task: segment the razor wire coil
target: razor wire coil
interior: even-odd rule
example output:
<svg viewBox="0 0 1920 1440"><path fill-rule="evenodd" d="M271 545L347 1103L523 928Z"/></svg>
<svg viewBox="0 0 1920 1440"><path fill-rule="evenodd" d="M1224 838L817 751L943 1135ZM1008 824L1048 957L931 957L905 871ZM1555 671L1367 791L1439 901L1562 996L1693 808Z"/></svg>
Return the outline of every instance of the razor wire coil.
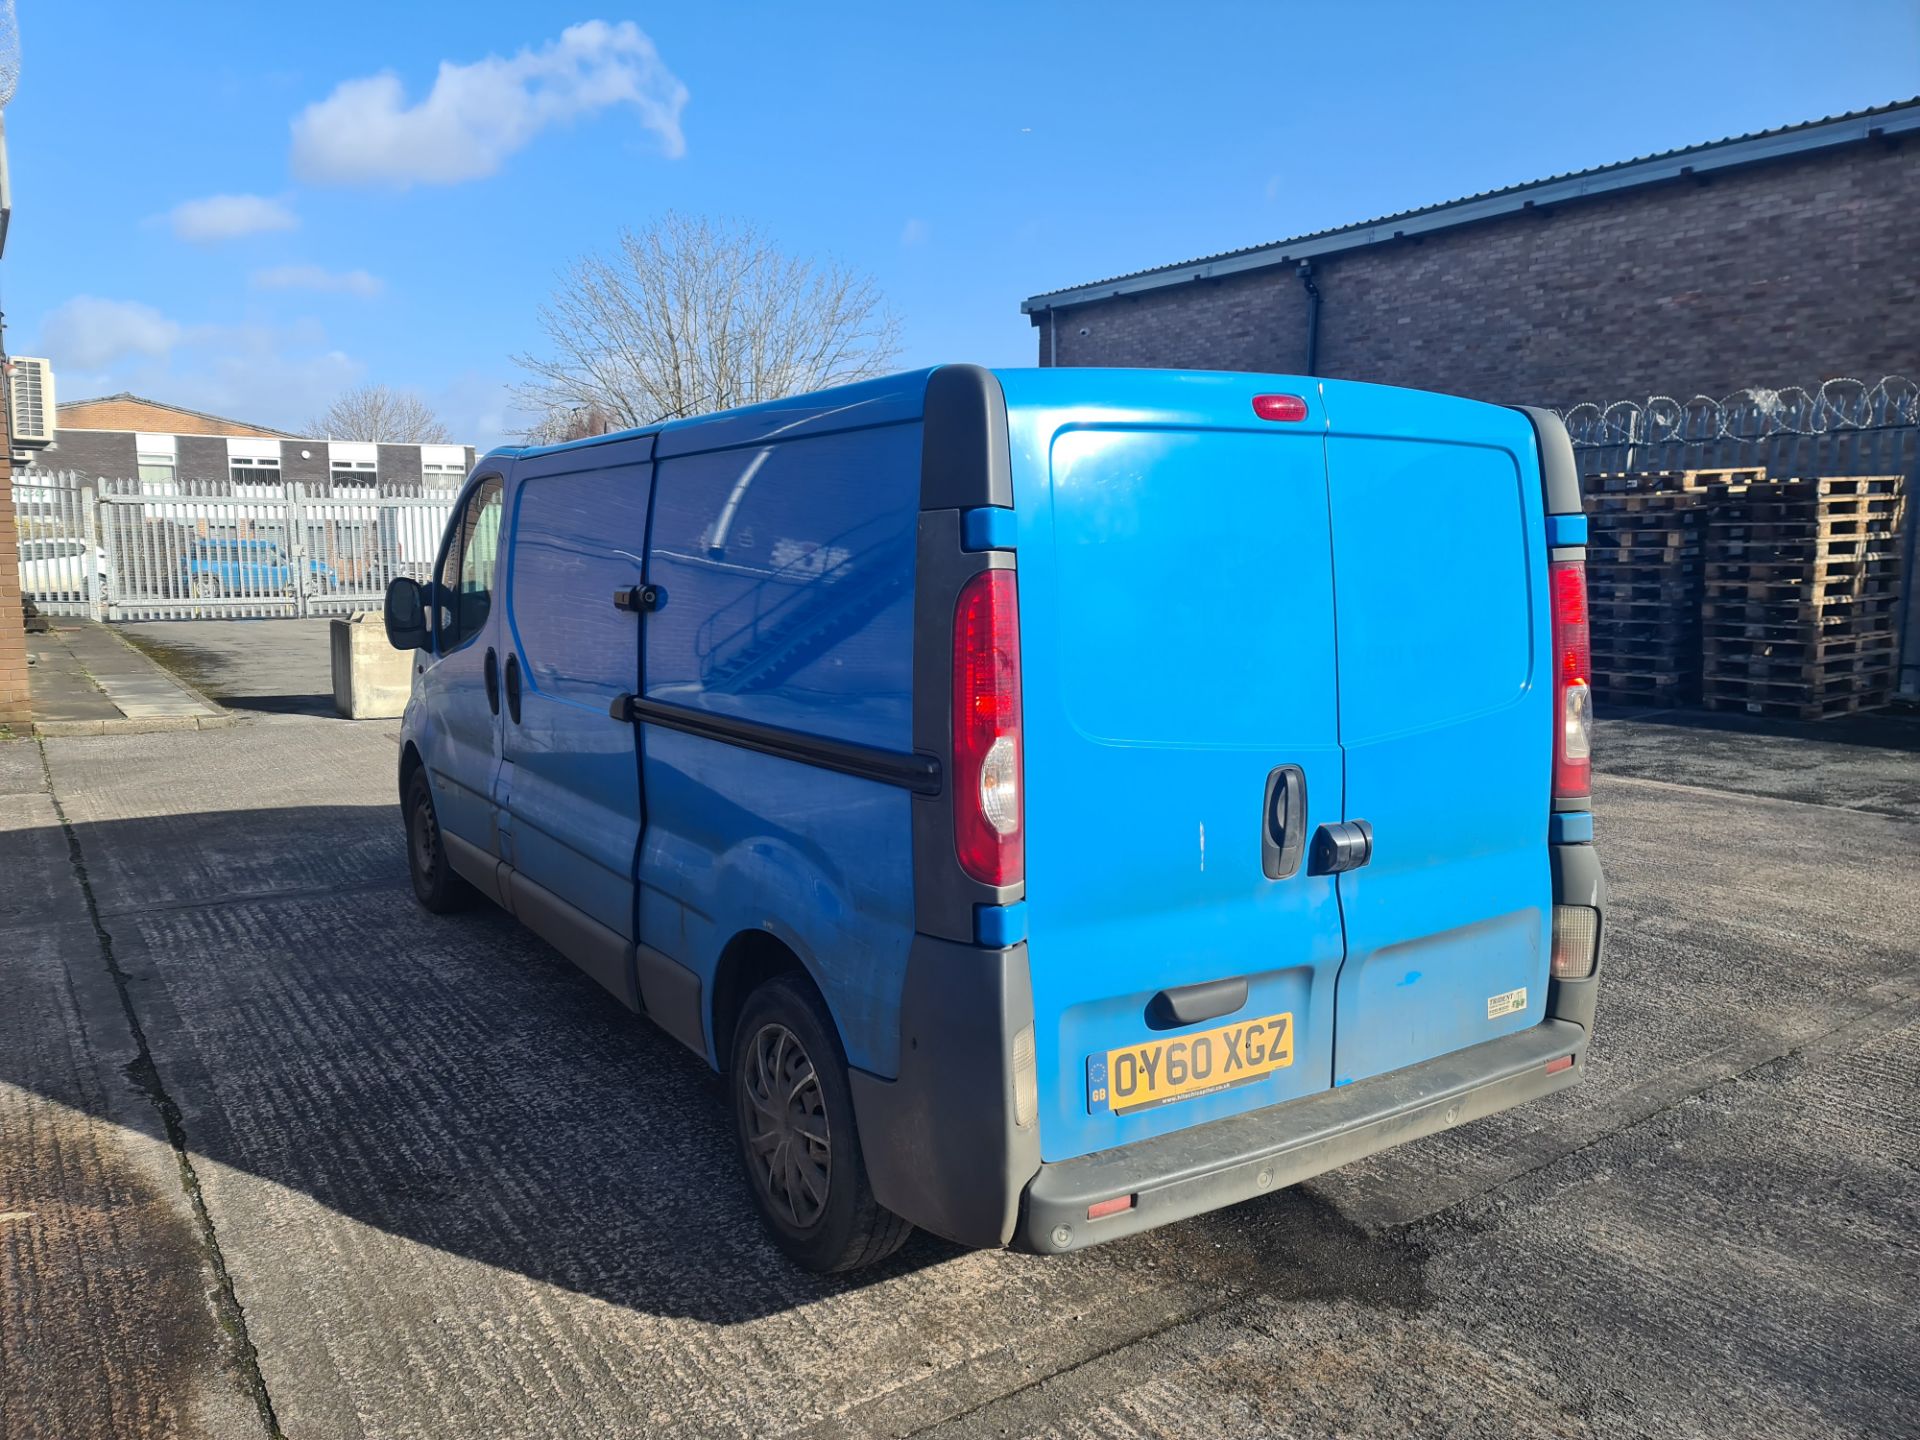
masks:
<svg viewBox="0 0 1920 1440"><path fill-rule="evenodd" d="M1903 376L1886 376L1871 386L1854 378L1834 378L1812 390L1799 386L1776 389L1752 386L1719 399L1702 394L1683 401L1671 396L1652 396L1643 401L1620 401L1604 406L1586 402L1559 412L1576 449L1676 443L1700 444L1720 440L1751 441L1784 435L1813 436L1849 431L1920 425L1920 385Z"/></svg>

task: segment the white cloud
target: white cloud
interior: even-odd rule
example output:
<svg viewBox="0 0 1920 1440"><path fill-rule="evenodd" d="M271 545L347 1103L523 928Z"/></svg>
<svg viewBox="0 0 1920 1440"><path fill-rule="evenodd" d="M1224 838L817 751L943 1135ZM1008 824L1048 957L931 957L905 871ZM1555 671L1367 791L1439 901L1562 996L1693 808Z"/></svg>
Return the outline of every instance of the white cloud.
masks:
<svg viewBox="0 0 1920 1440"><path fill-rule="evenodd" d="M317 264L289 264L255 270L250 277L251 284L258 289L297 289L370 298L383 292L384 284L379 278L362 269L331 271Z"/></svg>
<svg viewBox="0 0 1920 1440"><path fill-rule="evenodd" d="M183 202L172 209L166 218L177 238L198 243L221 241L255 234L296 229L299 223L297 216L283 203L261 196L243 195L216 195Z"/></svg>
<svg viewBox="0 0 1920 1440"><path fill-rule="evenodd" d="M183 324L142 303L77 296L44 315L32 352L51 356L64 393L70 397L127 390L191 408L298 432L308 416L365 376L366 366L333 346L320 323L306 319L284 326Z"/></svg>
<svg viewBox="0 0 1920 1440"><path fill-rule="evenodd" d="M300 178L321 183L450 184L489 176L547 126L615 105L631 105L669 157L678 158L686 150L680 120L689 90L663 63L652 41L632 21L615 24L595 20L566 28L558 40L505 59L494 55L467 65L443 60L430 93L409 106L400 77L391 72L344 81L327 98L310 105L292 121L292 167Z"/></svg>
<svg viewBox="0 0 1920 1440"><path fill-rule="evenodd" d="M57 373L62 367L92 372L131 355L163 358L183 339L184 328L148 304L79 295L56 307L43 319L38 343L53 361Z"/></svg>
<svg viewBox="0 0 1920 1440"><path fill-rule="evenodd" d="M904 247L914 247L925 244L930 237L931 228L928 222L918 218L909 218L904 224L900 237L900 244Z"/></svg>

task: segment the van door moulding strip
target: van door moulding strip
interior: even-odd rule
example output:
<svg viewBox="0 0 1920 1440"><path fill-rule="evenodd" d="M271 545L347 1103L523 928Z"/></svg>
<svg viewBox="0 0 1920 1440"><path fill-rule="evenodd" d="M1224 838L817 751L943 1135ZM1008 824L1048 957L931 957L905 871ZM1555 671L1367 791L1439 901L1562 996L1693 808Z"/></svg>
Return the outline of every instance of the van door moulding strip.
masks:
<svg viewBox="0 0 1920 1440"><path fill-rule="evenodd" d="M628 706L631 719L698 736L714 739L755 751L905 788L917 794L937 795L942 787L941 763L929 756L897 752L800 733L751 721L635 697Z"/></svg>

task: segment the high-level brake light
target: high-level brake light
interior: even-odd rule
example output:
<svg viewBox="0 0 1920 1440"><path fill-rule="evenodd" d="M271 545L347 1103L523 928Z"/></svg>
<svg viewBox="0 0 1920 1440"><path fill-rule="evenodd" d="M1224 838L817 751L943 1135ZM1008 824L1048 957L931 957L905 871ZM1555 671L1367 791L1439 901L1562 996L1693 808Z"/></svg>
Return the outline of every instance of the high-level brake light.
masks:
<svg viewBox="0 0 1920 1440"><path fill-rule="evenodd" d="M1262 419L1281 422L1297 422L1307 417L1307 406L1303 397L1286 394L1264 394L1254 397L1252 402L1255 413Z"/></svg>
<svg viewBox="0 0 1920 1440"><path fill-rule="evenodd" d="M1555 730L1554 749L1553 794L1556 800L1586 799L1591 793L1591 748L1592 704L1590 684L1591 658L1587 589L1583 560L1550 561Z"/></svg>
<svg viewBox="0 0 1920 1440"><path fill-rule="evenodd" d="M974 879L996 887L1018 884L1024 876L1021 717L1017 590L1014 570L996 567L974 575L964 584L956 606L953 636L952 737L954 780L952 791L956 853L965 872Z"/></svg>

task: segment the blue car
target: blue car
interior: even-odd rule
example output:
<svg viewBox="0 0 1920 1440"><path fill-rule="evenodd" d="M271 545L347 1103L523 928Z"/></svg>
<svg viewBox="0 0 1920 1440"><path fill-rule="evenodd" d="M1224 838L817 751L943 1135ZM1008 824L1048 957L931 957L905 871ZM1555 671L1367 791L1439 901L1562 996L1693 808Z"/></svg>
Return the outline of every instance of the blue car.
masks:
<svg viewBox="0 0 1920 1440"><path fill-rule="evenodd" d="M277 542L268 539L215 537L194 539L181 563L186 592L198 598L277 597L298 594L297 579L302 568L306 571L308 593L324 593L338 586L338 576L333 567L320 560L309 560L301 567L288 557Z"/></svg>
<svg viewBox="0 0 1920 1440"><path fill-rule="evenodd" d="M727 1077L744 1174L770 1236L797 1263L826 1272L882 1259L917 1225L963 1244L1069 1252L1272 1191L1388 1147L1561 1090L1584 1075L1607 927L1590 810L1585 525L1569 441L1552 414L1348 382L1276 375L947 366L643 430L486 456L466 485L429 584L397 580L386 597L389 638L419 654L397 771L415 894L437 912L486 896Z"/></svg>

